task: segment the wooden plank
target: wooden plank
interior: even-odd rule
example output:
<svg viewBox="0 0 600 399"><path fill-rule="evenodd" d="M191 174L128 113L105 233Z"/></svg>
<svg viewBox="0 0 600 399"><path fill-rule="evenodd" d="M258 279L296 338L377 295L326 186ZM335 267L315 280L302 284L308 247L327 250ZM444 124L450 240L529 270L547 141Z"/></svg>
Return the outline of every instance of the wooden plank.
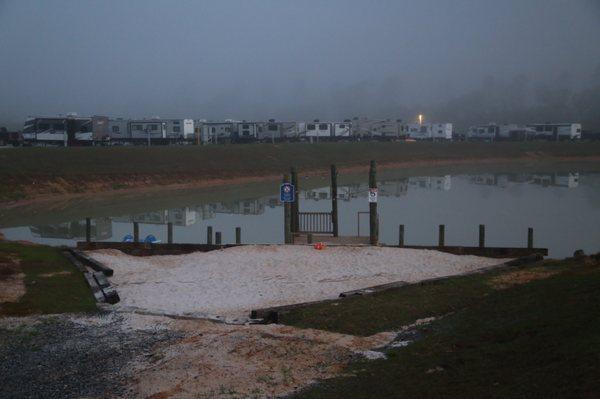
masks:
<svg viewBox="0 0 600 399"><path fill-rule="evenodd" d="M176 243L171 244L165 243L150 244L148 243L137 243L111 242L105 241L88 243L81 241L77 243L77 249L82 250L111 249L116 249L131 255L138 256L166 255L169 254L184 254L194 252L205 252L238 246L234 244L217 245L211 244Z"/></svg>
<svg viewBox="0 0 600 399"><path fill-rule="evenodd" d="M69 250L75 257L94 270L98 272L101 272L105 275L109 277L113 275L114 271L110 268L101 263L82 252L77 250Z"/></svg>
<svg viewBox="0 0 600 399"><path fill-rule="evenodd" d="M68 251L63 251L63 256L73 264L77 269L81 271L88 286L92 292L94 297L97 302L105 302L105 298L99 286L93 276L92 273L88 272L86 267L83 263L73 256L73 254Z"/></svg>
<svg viewBox="0 0 600 399"><path fill-rule="evenodd" d="M339 298L285 305L252 310L250 313L250 319L261 320L262 324L278 323L281 315L288 313L293 310L320 304L334 303L351 297L357 295L369 295L386 290L399 288L412 285L424 285L435 284L450 278L484 273L488 271L522 267L543 259L542 255L538 253L523 257L499 264L455 275L427 279L414 283L408 283L403 281L399 281L366 288L358 290L343 292L339 294Z"/></svg>
<svg viewBox="0 0 600 399"><path fill-rule="evenodd" d="M435 250L443 252L450 253L457 255L472 255L495 258L516 258L530 255L538 253L546 257L548 253L548 248L524 248L520 247L516 248L512 247L475 247L453 246L443 246L445 247L432 246L404 245L402 248ZM389 246L389 248L399 248L396 246Z"/></svg>
<svg viewBox="0 0 600 399"><path fill-rule="evenodd" d="M365 295L383 291L394 288L397 288L403 286L411 284L404 281L398 281L396 282L388 283L369 287L361 289L353 290L340 293L338 297L347 297L359 295Z"/></svg>

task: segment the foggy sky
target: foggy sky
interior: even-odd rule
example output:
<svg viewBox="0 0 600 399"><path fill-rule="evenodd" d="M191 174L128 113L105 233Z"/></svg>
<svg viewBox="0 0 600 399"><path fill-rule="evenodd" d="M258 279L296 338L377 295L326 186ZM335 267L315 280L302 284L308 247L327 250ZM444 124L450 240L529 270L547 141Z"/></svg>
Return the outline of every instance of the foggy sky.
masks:
<svg viewBox="0 0 600 399"><path fill-rule="evenodd" d="M461 126L473 123L505 122L582 121L600 131L600 57L600 0L505 0L275 1L172 1L0 0L0 125L19 129L27 115L52 115L76 112L81 115L99 114L120 117L169 117L301 120L351 118L355 116L390 117L411 120L420 111L426 118L454 122Z"/></svg>

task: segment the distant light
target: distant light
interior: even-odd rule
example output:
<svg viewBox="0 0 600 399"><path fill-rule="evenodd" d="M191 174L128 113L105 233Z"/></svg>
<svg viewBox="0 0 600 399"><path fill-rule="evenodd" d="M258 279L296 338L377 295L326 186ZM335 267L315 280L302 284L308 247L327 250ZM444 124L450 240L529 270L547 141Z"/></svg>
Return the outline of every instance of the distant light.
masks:
<svg viewBox="0 0 600 399"><path fill-rule="evenodd" d="M423 122L424 116L423 114L419 114L418 117L419 124L422 124Z"/></svg>

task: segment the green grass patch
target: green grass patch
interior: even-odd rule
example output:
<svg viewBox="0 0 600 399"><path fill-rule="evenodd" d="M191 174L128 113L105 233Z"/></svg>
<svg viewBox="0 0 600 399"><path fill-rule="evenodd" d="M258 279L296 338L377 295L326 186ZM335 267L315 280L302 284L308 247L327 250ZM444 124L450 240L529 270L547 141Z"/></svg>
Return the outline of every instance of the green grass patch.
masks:
<svg viewBox="0 0 600 399"><path fill-rule="evenodd" d="M305 320L296 313L293 324L364 334L390 329L429 315L446 315L430 324L416 328L412 337L419 337L407 347L387 350L388 359L352 364L348 370L353 376L328 380L298 394L297 398L368 398L429 397L491 398L600 397L600 315L600 264L573 260L546 262L535 268L543 278L529 279L527 273L497 279L505 272L449 279L436 287L424 286L421 294L408 287L381 293L375 303L367 297L339 302L330 321L326 321L322 310L315 314L305 310ZM520 283L515 285L498 283L512 280ZM363 306L369 300L372 306Z"/></svg>
<svg viewBox="0 0 600 399"><path fill-rule="evenodd" d="M6 271L9 263L13 265L14 271L24 273L25 294L16 302L7 302L0 304L0 315L11 316L20 316L34 314L42 314L96 311L95 301L80 271L66 259L62 255L59 249L47 246L29 245L14 243L0 243L0 262L5 273L0 274L0 278L8 278ZM18 260L16 267L14 260Z"/></svg>

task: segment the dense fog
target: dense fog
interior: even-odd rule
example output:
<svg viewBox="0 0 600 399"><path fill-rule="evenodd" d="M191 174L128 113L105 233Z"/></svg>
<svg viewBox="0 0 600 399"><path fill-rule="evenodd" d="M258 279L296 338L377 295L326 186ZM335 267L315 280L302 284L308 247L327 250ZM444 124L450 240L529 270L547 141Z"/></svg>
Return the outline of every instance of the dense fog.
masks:
<svg viewBox="0 0 600 399"><path fill-rule="evenodd" d="M585 130L600 130L600 2L593 0L567 0L347 1L132 1L0 1L0 126L19 129L27 115L52 115L76 112L81 115L101 114L116 117L142 117L147 116L260 120L346 119L357 116L400 118L411 122L417 113L423 113L428 121L453 122L459 130L476 123L541 122L581 122Z"/></svg>

